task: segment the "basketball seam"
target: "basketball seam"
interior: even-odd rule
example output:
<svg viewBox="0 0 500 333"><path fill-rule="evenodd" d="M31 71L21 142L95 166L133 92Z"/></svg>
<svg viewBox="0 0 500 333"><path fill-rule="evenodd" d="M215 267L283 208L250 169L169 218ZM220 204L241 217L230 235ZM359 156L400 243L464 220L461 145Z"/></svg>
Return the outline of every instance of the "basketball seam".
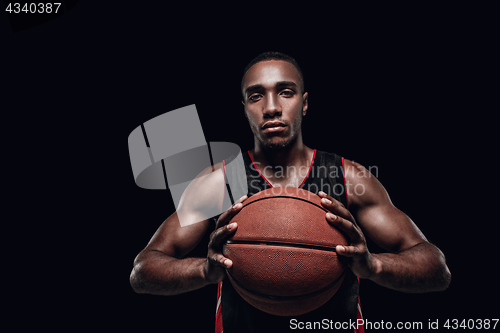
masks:
<svg viewBox="0 0 500 333"><path fill-rule="evenodd" d="M263 245L283 247L304 248L332 252L336 252L336 245L338 244L333 244L333 247L315 245L305 244L301 244L281 242L267 241L261 241L239 240L231 240L231 239L226 242L226 244L234 244L257 245Z"/></svg>

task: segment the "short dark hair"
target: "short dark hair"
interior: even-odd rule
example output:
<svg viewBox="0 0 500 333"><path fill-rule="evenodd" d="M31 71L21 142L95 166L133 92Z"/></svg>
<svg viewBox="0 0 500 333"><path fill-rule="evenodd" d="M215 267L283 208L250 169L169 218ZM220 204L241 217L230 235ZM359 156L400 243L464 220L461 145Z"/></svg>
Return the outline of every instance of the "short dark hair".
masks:
<svg viewBox="0 0 500 333"><path fill-rule="evenodd" d="M282 60L291 63L297 70L300 76L301 81L300 83L303 91L301 92L303 93L305 92L305 88L303 74L300 67L295 59L290 56L280 52L263 52L255 57L255 58L251 60L245 68L243 72L241 83L241 91L243 88L243 78L248 70L255 64L263 61L274 60Z"/></svg>

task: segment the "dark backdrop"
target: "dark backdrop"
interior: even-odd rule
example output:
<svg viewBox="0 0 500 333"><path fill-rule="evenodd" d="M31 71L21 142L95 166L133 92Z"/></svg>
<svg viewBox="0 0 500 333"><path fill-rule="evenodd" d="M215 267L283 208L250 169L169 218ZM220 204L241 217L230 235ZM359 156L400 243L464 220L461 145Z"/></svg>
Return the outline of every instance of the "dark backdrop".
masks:
<svg viewBox="0 0 500 333"><path fill-rule="evenodd" d="M22 218L15 224L22 236L20 257L31 259L29 265L13 256L13 262L29 272L18 276L26 291L15 296L15 312L35 316L37 325L87 326L112 330L131 329L176 331L173 326L184 325L185 331L211 332L215 322L216 286L173 297L134 294L128 282L133 260L163 220L175 211L168 192L144 190L135 185L128 156L127 137L133 129L153 117L190 104L196 105L207 141L235 142L244 150L251 149L254 139L244 116L239 87L242 71L247 62L262 51L275 50L292 55L302 66L309 98L309 111L303 122L304 142L313 148L334 152L366 166L377 167L379 180L385 185L395 205L409 215L428 238L444 252L454 279L446 292L414 295L392 291L363 280L361 284L361 300L364 317L371 321L422 321L425 328L429 320L498 318L489 301L499 296L495 280L497 219L490 213L495 195L494 140L491 61L490 22L465 8L413 13L400 9L402 14L373 17L368 9L343 15L339 10L308 7L282 11L243 8L213 16L220 8L203 8L195 13L189 8L170 8L166 3L153 8L129 0L113 5L79 3L55 20L26 29L12 28L6 20L3 25L6 39L11 43L4 50L7 87L4 91L7 142L5 151L11 163L8 180L17 183L13 203ZM202 256L207 243L202 243L193 255Z"/></svg>

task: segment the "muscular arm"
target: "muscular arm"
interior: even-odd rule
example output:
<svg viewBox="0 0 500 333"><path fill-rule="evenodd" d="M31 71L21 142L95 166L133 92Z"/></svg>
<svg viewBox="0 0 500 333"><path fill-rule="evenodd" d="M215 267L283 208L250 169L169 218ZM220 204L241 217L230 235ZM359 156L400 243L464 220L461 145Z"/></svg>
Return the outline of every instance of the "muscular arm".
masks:
<svg viewBox="0 0 500 333"><path fill-rule="evenodd" d="M339 246L337 250L338 254L350 257L350 267L359 278L368 278L380 285L393 289L406 292L424 292L444 290L448 287L451 277L442 252L435 246L429 243L422 233L409 217L394 206L382 184L362 166L351 161L345 160L345 173L347 190L349 202L349 211L338 202L334 202L327 208L334 213L326 217L330 222L346 232L351 239L351 246L345 247ZM387 253L373 254L367 249L365 236L372 239L376 244L388 251Z"/></svg>
<svg viewBox="0 0 500 333"><path fill-rule="evenodd" d="M208 253L211 260L204 258L184 258L200 241L209 229L211 213L216 209L221 209L225 186L224 177L219 165L215 165L215 172L210 169L200 175L197 180L192 182L186 190L176 212L166 219L153 236L145 249L141 251L134 261L134 265L130 278L130 282L134 290L139 293L148 293L162 295L174 295L194 290L219 281L224 277L224 268L231 265L221 254L217 253L217 244L237 228L233 225L225 225L241 206L237 204L220 216L216 230L212 235ZM178 219L182 216L182 226Z"/></svg>
<svg viewBox="0 0 500 333"><path fill-rule="evenodd" d="M440 250L435 246L427 242L422 242L410 248L398 253L387 253L373 254L379 263L377 271L371 276L371 280L382 286L400 291L418 293L445 290L448 286L450 281L451 275L446 265L444 256Z"/></svg>
<svg viewBox="0 0 500 333"><path fill-rule="evenodd" d="M181 258L188 252L198 244L202 237L208 229L209 220L201 222L189 226L181 227L177 217L177 213L174 213L162 224L149 243L143 251L141 251L134 261L134 266L130 278L131 285L136 292L141 293L148 293L162 295L173 295L201 288L209 283L204 277L203 271L206 258Z"/></svg>

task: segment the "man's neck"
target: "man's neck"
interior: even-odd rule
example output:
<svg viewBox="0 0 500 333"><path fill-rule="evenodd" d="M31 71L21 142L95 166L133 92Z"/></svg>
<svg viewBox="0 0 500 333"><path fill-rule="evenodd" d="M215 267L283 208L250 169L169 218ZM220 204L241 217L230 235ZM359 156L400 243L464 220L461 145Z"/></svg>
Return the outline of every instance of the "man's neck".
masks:
<svg viewBox="0 0 500 333"><path fill-rule="evenodd" d="M298 186L304 179L312 161L313 154L313 150L303 144L302 140L298 140L287 147L279 149L266 149L257 144L251 151L252 156L257 168L273 185L288 186L286 185Z"/></svg>

